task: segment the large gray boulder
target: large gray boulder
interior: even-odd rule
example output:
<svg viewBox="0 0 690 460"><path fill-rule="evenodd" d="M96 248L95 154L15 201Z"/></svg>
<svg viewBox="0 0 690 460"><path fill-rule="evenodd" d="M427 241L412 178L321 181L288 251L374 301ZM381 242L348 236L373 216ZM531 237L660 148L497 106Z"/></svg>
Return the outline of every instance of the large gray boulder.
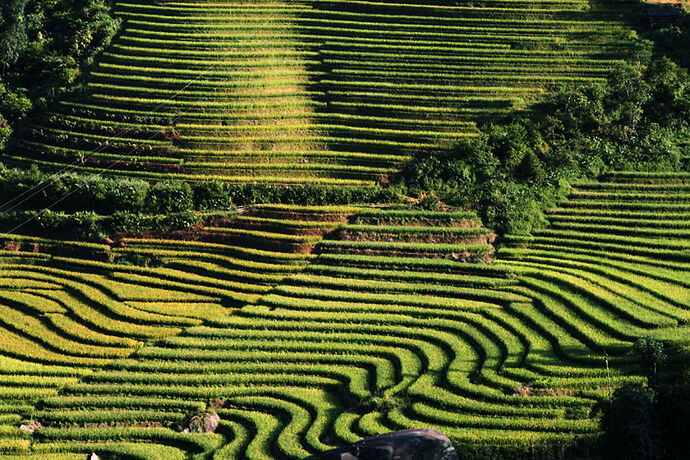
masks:
<svg viewBox="0 0 690 460"><path fill-rule="evenodd" d="M424 429L409 429L380 435L359 441L353 444L323 453L319 460L458 460L458 457L449 439L442 433L434 429L426 428Z"/></svg>

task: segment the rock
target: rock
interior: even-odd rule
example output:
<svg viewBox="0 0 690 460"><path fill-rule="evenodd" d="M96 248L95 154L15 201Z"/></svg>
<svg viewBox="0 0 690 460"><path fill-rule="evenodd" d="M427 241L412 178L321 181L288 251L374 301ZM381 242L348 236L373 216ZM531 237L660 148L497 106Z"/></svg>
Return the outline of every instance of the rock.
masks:
<svg viewBox="0 0 690 460"><path fill-rule="evenodd" d="M35 421L31 420L33 421L30 421L25 424L21 424L19 427L20 430L29 434L33 434L36 431L43 427L42 426L40 422Z"/></svg>
<svg viewBox="0 0 690 460"><path fill-rule="evenodd" d="M89 455L89 460L100 460L100 457L94 452L95 453L91 453L90 457Z"/></svg>
<svg viewBox="0 0 690 460"><path fill-rule="evenodd" d="M327 452L321 456L319 460L458 460L457 454L448 438L438 430L427 428L404 430L385 434L362 440L350 445L341 447Z"/></svg>
<svg viewBox="0 0 690 460"><path fill-rule="evenodd" d="M214 412L205 412L203 413L197 414L191 417L189 421L188 426L184 431L186 432L199 433L214 433L219 423L220 419L219 415Z"/></svg>
<svg viewBox="0 0 690 460"><path fill-rule="evenodd" d="M8 240L10 241L4 241L2 245L2 249L6 251L11 251L15 252L20 250L20 244L16 241Z"/></svg>
<svg viewBox="0 0 690 460"><path fill-rule="evenodd" d="M204 419L204 432L210 433L214 433L216 430L220 421L220 418L218 414L214 412L215 413L207 413Z"/></svg>

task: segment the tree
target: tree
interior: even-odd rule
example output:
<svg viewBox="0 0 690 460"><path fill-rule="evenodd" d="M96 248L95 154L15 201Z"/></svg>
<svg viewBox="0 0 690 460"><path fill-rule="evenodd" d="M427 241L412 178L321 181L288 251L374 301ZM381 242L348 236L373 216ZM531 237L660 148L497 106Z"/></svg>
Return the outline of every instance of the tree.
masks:
<svg viewBox="0 0 690 460"><path fill-rule="evenodd" d="M452 149L431 155L421 157L408 165L402 174L403 182L412 193L438 193L444 195L455 195L465 193L477 183L489 178L497 165L497 163L484 135L475 139L459 141Z"/></svg>
<svg viewBox="0 0 690 460"><path fill-rule="evenodd" d="M4 72L17 62L21 53L27 45L28 40L24 15L26 6L28 0L4 0L0 6L0 71Z"/></svg>
<svg viewBox="0 0 690 460"><path fill-rule="evenodd" d="M662 458L662 449L658 440L659 436L659 421L654 409L653 396L653 390L638 384L631 384L619 388L615 391L609 405L604 405L605 409L601 422L601 427L604 434L602 438L603 444L603 450L607 458L614 460L626 460L630 459L643 460L652 460Z"/></svg>
<svg viewBox="0 0 690 460"><path fill-rule="evenodd" d="M657 382L657 377L659 369L666 359L666 356L663 343L649 336L638 338L634 344L633 348L636 353L639 354L642 360L643 369L649 380L649 385L652 387L656 386Z"/></svg>
<svg viewBox="0 0 690 460"><path fill-rule="evenodd" d="M686 380L675 385L664 386L658 393L658 400L657 404L658 408L659 418L662 422L663 430L663 444L666 450L666 457L673 460L681 460L687 458L690 448L690 381Z"/></svg>
<svg viewBox="0 0 690 460"><path fill-rule="evenodd" d="M11 130L34 109L44 107L61 93L75 84L84 69L92 63L94 57L110 44L121 22L111 15L109 0L1 0L0 5L0 92L0 115L4 121L0 125L0 144L4 144L4 140L7 136L7 129Z"/></svg>
<svg viewBox="0 0 690 460"><path fill-rule="evenodd" d="M546 173L543 164L533 151L529 150L525 155L515 170L515 174L516 178L525 181L533 180L539 182L545 179Z"/></svg>
<svg viewBox="0 0 690 460"><path fill-rule="evenodd" d="M0 151L3 149L12 132L12 130L6 119L0 115Z"/></svg>

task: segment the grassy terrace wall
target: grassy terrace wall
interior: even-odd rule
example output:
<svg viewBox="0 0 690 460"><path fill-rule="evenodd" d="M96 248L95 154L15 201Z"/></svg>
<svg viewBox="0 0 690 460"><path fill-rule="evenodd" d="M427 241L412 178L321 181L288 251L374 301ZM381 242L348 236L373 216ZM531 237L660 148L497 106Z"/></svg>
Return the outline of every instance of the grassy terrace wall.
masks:
<svg viewBox="0 0 690 460"><path fill-rule="evenodd" d="M588 1L529 1L499 0L480 3L448 1L343 1L149 1L116 1L116 14L125 21L119 38L104 54L89 76L86 93L61 101L47 113L13 154L2 161L17 164L36 163L48 169L67 162L77 167L152 178L171 175L192 180L214 175L233 182L260 180L264 182L367 184L391 173L414 153L430 151L475 132L475 122L523 105L546 88L562 82L583 82L602 78L613 63L625 56L630 32L617 17L624 11L620 5L593 5Z"/></svg>
<svg viewBox="0 0 690 460"><path fill-rule="evenodd" d="M687 174L616 173L599 182L582 184L550 214L551 227L532 237L507 237L508 243L494 255L493 236L467 211L432 212L413 209L262 205L234 219L209 223L194 241L125 239L123 248L5 236L1 257L0 376L5 397L1 409L3 451L37 455L122 454L129 458L183 458L191 454L213 454L213 458L301 458L370 435L402 428L433 426L448 434L459 449L480 454L551 458L559 452L592 455L598 426L590 411L614 386L642 379L630 346L638 336L647 335L687 348L690 289L687 230L690 196ZM190 415L214 409L222 419L216 434L183 433L182 428ZM20 420L31 418L44 426L30 440L16 429ZM151 267L122 265L123 261L147 261Z"/></svg>

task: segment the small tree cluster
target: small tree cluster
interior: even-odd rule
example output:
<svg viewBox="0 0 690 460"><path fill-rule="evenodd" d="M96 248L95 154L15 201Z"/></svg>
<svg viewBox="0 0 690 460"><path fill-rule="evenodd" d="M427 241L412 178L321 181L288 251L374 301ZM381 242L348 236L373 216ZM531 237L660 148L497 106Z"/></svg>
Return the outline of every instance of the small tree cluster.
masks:
<svg viewBox="0 0 690 460"><path fill-rule="evenodd" d="M617 389L608 403L604 405L604 412L601 420L603 453L611 460L635 459L640 460L679 460L686 459L690 450L690 377L681 369L680 373L666 369L666 379L660 379L662 365L667 359L663 344L651 337L642 337L635 343L633 350L640 358L643 371L649 378L648 385L634 384L624 386Z"/></svg>
<svg viewBox="0 0 690 460"><path fill-rule="evenodd" d="M575 87L563 87L550 94L530 112L516 112L501 123L495 121L482 127L480 137L462 141L450 149L417 158L406 167L399 179L412 195L435 193L457 204L476 206L485 223L500 232L527 233L545 222L541 211L563 195L572 180L594 177L609 169L630 170L675 171L681 167L682 158L690 154L690 147L678 141L690 135L690 76L687 71L666 58L652 60L649 43L641 41L634 59L613 69L606 83L593 83Z"/></svg>
<svg viewBox="0 0 690 460"><path fill-rule="evenodd" d="M83 69L91 64L95 56L110 44L119 27L119 20L111 15L110 0L3 0L0 4L0 150L4 148L14 126L35 108L41 108L61 93L75 84Z"/></svg>
<svg viewBox="0 0 690 460"><path fill-rule="evenodd" d="M654 389L640 385L627 385L616 390L611 401L606 407L601 421L603 450L607 458L614 460L657 460L661 459L676 460L685 460L690 450L690 383L687 379L683 382L661 385Z"/></svg>

